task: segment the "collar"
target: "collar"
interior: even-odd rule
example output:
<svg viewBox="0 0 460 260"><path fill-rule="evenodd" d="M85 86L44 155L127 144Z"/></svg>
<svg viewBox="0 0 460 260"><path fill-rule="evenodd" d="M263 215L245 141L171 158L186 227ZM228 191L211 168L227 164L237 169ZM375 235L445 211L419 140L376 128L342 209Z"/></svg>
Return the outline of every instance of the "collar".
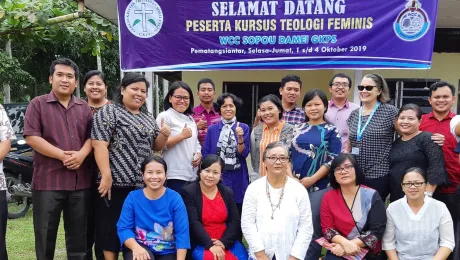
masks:
<svg viewBox="0 0 460 260"><path fill-rule="evenodd" d="M456 114L450 111L448 115L444 118L441 120L452 119ZM437 119L434 114L434 112L431 112L427 114L428 118L436 119L437 121Z"/></svg>
<svg viewBox="0 0 460 260"><path fill-rule="evenodd" d="M274 128L275 131L279 131L283 128L284 124L284 123L285 122L280 120L279 122ZM265 130L263 131L268 130L268 125L264 123L263 126L263 130Z"/></svg>
<svg viewBox="0 0 460 260"><path fill-rule="evenodd" d="M329 107L333 106L338 107L334 102L332 99L329 101ZM344 107L348 108L350 105L349 101L347 98L346 102L345 102L343 107Z"/></svg>
<svg viewBox="0 0 460 260"><path fill-rule="evenodd" d="M283 107L284 112L288 112L287 113L289 112L296 111L300 109L300 108L296 106L291 110L285 110Z"/></svg>
<svg viewBox="0 0 460 260"><path fill-rule="evenodd" d="M195 112L195 113L199 113L200 114L206 112L204 111L208 112L207 111L201 103L196 107L194 108ZM210 111L209 113L217 114L218 113L214 110L214 106L212 106Z"/></svg>
<svg viewBox="0 0 460 260"><path fill-rule="evenodd" d="M53 91L52 89L48 95L47 93L46 102L49 103L53 102L57 102L59 101ZM74 104L82 105L83 103L81 99L77 98L73 95L72 95L70 100L69 103L69 108L70 106L70 105L76 103Z"/></svg>

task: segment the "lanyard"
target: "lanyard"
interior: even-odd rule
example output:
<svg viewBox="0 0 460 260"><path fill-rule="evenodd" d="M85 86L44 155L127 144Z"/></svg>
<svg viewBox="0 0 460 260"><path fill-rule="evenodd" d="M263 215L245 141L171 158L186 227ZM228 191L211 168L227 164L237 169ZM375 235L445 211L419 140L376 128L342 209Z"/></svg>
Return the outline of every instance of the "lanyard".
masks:
<svg viewBox="0 0 460 260"><path fill-rule="evenodd" d="M361 141L362 139L363 134L368 125L376 111L380 105L380 104L379 100L376 105L370 115L362 129L361 130L362 122L362 111L363 107L360 107L359 114L359 119L357 133L357 141Z"/></svg>

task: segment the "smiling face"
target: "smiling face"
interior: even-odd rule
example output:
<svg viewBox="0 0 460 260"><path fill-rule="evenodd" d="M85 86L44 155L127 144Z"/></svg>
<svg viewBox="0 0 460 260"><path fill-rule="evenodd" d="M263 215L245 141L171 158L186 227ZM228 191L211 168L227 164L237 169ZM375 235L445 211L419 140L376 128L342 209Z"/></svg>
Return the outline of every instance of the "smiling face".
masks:
<svg viewBox="0 0 460 260"><path fill-rule="evenodd" d="M56 64L54 68L55 70L52 76L49 77L49 82L52 86L53 93L57 96L66 97L71 96L75 89L78 83L75 76L75 70L70 66L60 64Z"/></svg>
<svg viewBox="0 0 460 260"><path fill-rule="evenodd" d="M138 111L143 104L144 104L147 97L147 87L145 83L146 82L137 82L129 85L125 88L122 88L121 92L123 96L122 101L125 106L131 111Z"/></svg>
<svg viewBox="0 0 460 260"><path fill-rule="evenodd" d="M217 162L205 169L202 169L200 173L200 180L201 184L207 187L215 187L220 180L221 179L222 171L221 165Z"/></svg>
<svg viewBox="0 0 460 260"><path fill-rule="evenodd" d="M408 199L414 199L412 200L420 199L424 197L424 193L426 190L426 185L425 181L423 177L420 173L414 172L410 172L406 174L405 175L402 182L402 187L403 191ZM410 186L411 187L406 187L406 186Z"/></svg>
<svg viewBox="0 0 460 260"><path fill-rule="evenodd" d="M335 99L346 99L348 94L349 94L351 86L349 80L346 78L337 77L333 79L333 81L332 86L329 86L329 92L331 93L333 101Z"/></svg>
<svg viewBox="0 0 460 260"><path fill-rule="evenodd" d="M445 87L440 87L436 90L432 92L431 97L428 99L434 111L442 114L448 112L451 108L454 102L455 102L455 98L452 94L452 92L448 86L443 86Z"/></svg>
<svg viewBox="0 0 460 260"><path fill-rule="evenodd" d="M361 91L359 91L360 96L360 100L364 103L371 103L377 100L378 100L379 95L381 94L381 90L379 89L378 88L376 83L373 79L365 77L364 77L361 82L360 85L365 86L374 86L371 91L366 91L368 90L364 89Z"/></svg>
<svg viewBox="0 0 460 260"><path fill-rule="evenodd" d="M347 159L341 164L337 166L334 170L334 175L338 184L342 186L352 185L356 185L356 172L354 167L352 163Z"/></svg>
<svg viewBox="0 0 460 260"><path fill-rule="evenodd" d="M317 96L315 96L315 97L305 104L305 105L304 109L307 117L308 117L309 121L315 122L323 120L324 112L325 114L326 108L322 100Z"/></svg>
<svg viewBox="0 0 460 260"><path fill-rule="evenodd" d="M300 96L300 93L301 87L299 83L295 81L290 81L283 85L285 86L280 88L280 94L282 97L283 102L285 102L289 104L296 104L296 103Z"/></svg>
<svg viewBox="0 0 460 260"><path fill-rule="evenodd" d="M213 102L215 97L215 91L211 83L204 83L200 84L198 93L197 93L202 104L209 104Z"/></svg>
<svg viewBox="0 0 460 260"><path fill-rule="evenodd" d="M420 122L415 111L410 109L409 110L405 110L400 113L397 119L397 127L401 133L401 134L406 135L411 135L417 132L419 128L420 124Z"/></svg>
<svg viewBox="0 0 460 260"><path fill-rule="evenodd" d="M158 190L162 188L163 188L166 178L166 173L163 165L157 162L153 161L147 164L146 163L145 169L143 175L143 179L145 184L148 189L154 190Z"/></svg>
<svg viewBox="0 0 460 260"><path fill-rule="evenodd" d="M178 112L183 113L187 110L190 105L190 96L187 90L183 88L178 88L173 92L173 96L169 96L169 101L171 104L174 110Z"/></svg>
<svg viewBox="0 0 460 260"><path fill-rule="evenodd" d="M84 88L84 90L89 100L100 100L105 99L105 96L107 91L107 87L104 83L102 79L99 75L95 75L88 79Z"/></svg>
<svg viewBox="0 0 460 260"><path fill-rule="evenodd" d="M224 99L224 103L221 107L220 109L222 117L227 120L231 120L235 115L236 113L236 106L235 106L232 98L229 97Z"/></svg>
<svg viewBox="0 0 460 260"><path fill-rule="evenodd" d="M279 120L279 115L281 111L278 108L275 104L269 101L266 101L260 104L260 111L263 122L267 124L268 125L274 125L278 124Z"/></svg>

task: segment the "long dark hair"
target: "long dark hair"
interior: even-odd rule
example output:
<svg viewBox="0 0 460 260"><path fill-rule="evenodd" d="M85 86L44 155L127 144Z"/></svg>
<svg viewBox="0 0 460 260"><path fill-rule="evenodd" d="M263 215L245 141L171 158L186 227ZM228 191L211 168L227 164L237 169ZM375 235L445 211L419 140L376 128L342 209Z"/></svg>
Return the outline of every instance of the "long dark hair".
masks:
<svg viewBox="0 0 460 260"><path fill-rule="evenodd" d="M150 86L150 84L143 74L131 72L125 74L122 80L119 88L117 94L114 95L113 103L116 103L121 105L124 106L123 101L123 96L121 93L122 90L126 88L130 85L134 83L141 82L145 82L146 86L147 91ZM140 111L145 112L149 111L148 110L145 102L140 108Z"/></svg>
<svg viewBox="0 0 460 260"><path fill-rule="evenodd" d="M353 155L345 153L341 153L341 154L334 158L334 159L331 164L330 172L329 176L330 180L330 186L335 189L341 188L335 177L335 172L334 174L335 169L347 160L349 160L353 166L355 171L355 181L356 185L359 185L363 183L364 177L362 171Z"/></svg>
<svg viewBox="0 0 460 260"><path fill-rule="evenodd" d="M283 109L281 101L278 96L277 96L273 94L268 94L260 99L258 105L259 110L261 105L261 104L267 102L267 101L273 103L278 109L280 111L279 116L279 120L282 120L283 116Z"/></svg>
<svg viewBox="0 0 460 260"><path fill-rule="evenodd" d="M194 101L193 94L192 90L188 84L182 81L177 81L173 83L172 83L168 90L168 93L165 95L164 100L164 109L165 111L172 107L172 105L169 101L169 98L174 94L175 90L181 88L185 90L189 93L190 103L189 101L189 106L184 113L185 114L189 114L189 115L193 114Z"/></svg>
<svg viewBox="0 0 460 260"><path fill-rule="evenodd" d="M323 118L325 121L325 115L327 111L328 107L328 100L326 95L322 90L318 89L312 89L305 94L302 103L302 107L305 111L305 108L306 104L316 97L316 96L320 98L325 108L324 115L323 113ZM305 116L307 121L309 120L308 116L306 114Z"/></svg>
<svg viewBox="0 0 460 260"><path fill-rule="evenodd" d="M202 170L209 168L212 164L217 163L221 166L221 174L222 174L224 167L224 162L221 157L215 154L210 154L208 155L202 159L197 172L197 180L200 181L201 179L200 174Z"/></svg>
<svg viewBox="0 0 460 260"><path fill-rule="evenodd" d="M155 162L160 164L163 165L165 173L167 174L167 164L164 160L164 159L158 156L154 155L144 159L144 160L141 164L141 173L144 174L146 165L152 162Z"/></svg>
<svg viewBox="0 0 460 260"><path fill-rule="evenodd" d="M92 71L88 71L85 75L82 82L82 86L84 89L86 85L88 81L88 80L94 76L99 76L103 82L105 86L106 89L108 86L105 78L105 74L102 72L98 70L90 70Z"/></svg>

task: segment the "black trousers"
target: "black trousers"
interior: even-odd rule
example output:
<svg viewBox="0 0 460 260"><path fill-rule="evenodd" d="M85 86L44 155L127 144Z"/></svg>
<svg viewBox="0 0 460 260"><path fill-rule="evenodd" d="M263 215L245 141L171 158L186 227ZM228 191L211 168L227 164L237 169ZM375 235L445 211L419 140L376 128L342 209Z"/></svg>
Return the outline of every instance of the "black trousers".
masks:
<svg viewBox="0 0 460 260"><path fill-rule="evenodd" d="M97 202L97 200L100 195L98 191L98 186L94 185L91 189L91 195L89 201L89 205L87 225L87 250L85 260L93 260L93 244L94 246L94 255L96 260L104 260L103 250L99 248L98 244L95 243L95 233L96 225L95 227L96 218L95 214Z"/></svg>
<svg viewBox="0 0 460 260"><path fill-rule="evenodd" d="M455 241L455 245L454 252L450 254L448 260L459 259L458 257L460 254L460 243L457 238L460 237L459 231L460 232L458 224L460 222L459 215L460 203L456 194L454 193L443 193L435 192L433 196L433 198L438 200L444 203L447 207L451 215L453 221L454 227Z"/></svg>
<svg viewBox="0 0 460 260"><path fill-rule="evenodd" d="M6 232L8 208L6 194L6 190L2 190L4 191L0 191L0 259L8 260L7 252L6 247Z"/></svg>
<svg viewBox="0 0 460 260"><path fill-rule="evenodd" d="M54 255L57 235L61 214L63 211L64 228L66 241L67 259L72 260L84 260L87 250L87 216L89 207L90 189L73 191L41 191L33 190L32 194L33 208L33 219L35 238L35 244L36 256L38 260L50 260L54 259Z"/></svg>

